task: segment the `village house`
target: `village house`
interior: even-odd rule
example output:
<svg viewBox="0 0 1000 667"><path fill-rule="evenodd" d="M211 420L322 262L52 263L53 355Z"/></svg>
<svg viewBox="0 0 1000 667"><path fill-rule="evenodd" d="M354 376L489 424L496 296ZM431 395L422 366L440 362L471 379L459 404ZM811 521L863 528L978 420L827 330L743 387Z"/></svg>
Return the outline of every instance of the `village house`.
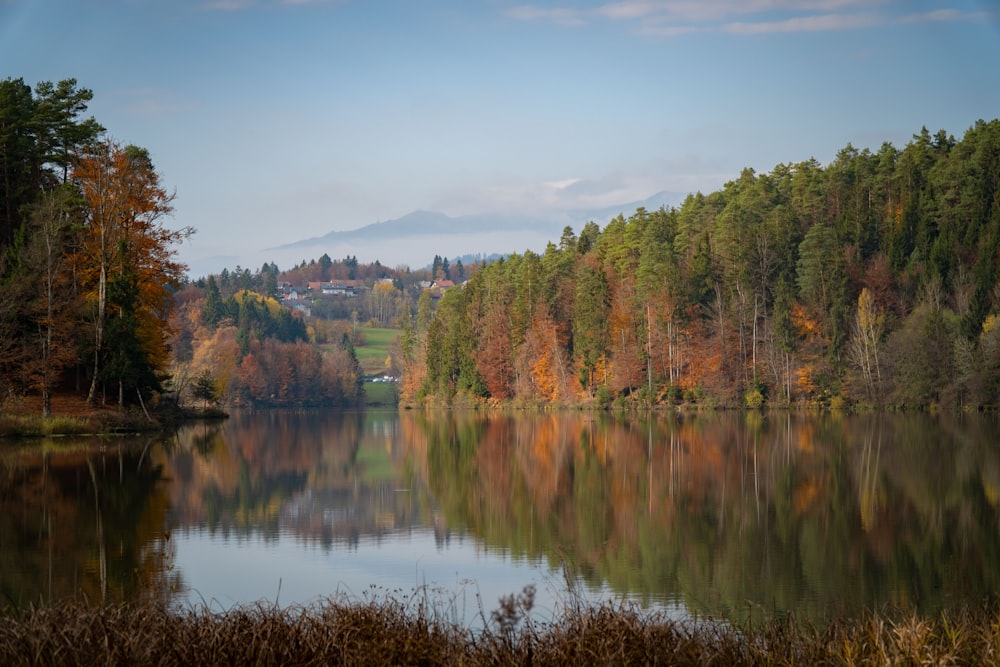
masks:
<svg viewBox="0 0 1000 667"><path fill-rule="evenodd" d="M439 299L443 296L444 292L451 288L455 287L455 283L451 280L443 279L441 280L437 280L431 283L429 287L430 294L432 299Z"/></svg>
<svg viewBox="0 0 1000 667"><path fill-rule="evenodd" d="M324 282L309 282L309 288L315 293L326 295L353 297L357 297L359 286L359 280L345 280L347 279Z"/></svg>
<svg viewBox="0 0 1000 667"><path fill-rule="evenodd" d="M298 301L303 300L309 297L309 290L308 286L294 286L289 283L282 283L279 287L282 301Z"/></svg>

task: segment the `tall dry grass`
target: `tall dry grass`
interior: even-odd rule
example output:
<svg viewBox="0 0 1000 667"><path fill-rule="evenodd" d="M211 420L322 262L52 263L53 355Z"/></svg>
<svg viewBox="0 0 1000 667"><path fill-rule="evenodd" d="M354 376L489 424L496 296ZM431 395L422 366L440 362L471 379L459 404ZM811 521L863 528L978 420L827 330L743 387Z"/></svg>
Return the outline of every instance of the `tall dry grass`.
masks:
<svg viewBox="0 0 1000 667"><path fill-rule="evenodd" d="M100 425L88 420L79 418L60 416L43 417L34 415L18 415L0 414L0 438L23 438L59 435L89 435L97 433L100 429Z"/></svg>
<svg viewBox="0 0 1000 667"><path fill-rule="evenodd" d="M835 621L820 629L788 618L763 622L758 627L736 628L720 623L677 621L621 603L571 607L559 618L541 622L530 617L533 591L502 599L499 608L483 618L486 627L473 631L449 621L436 607L388 597L361 603L333 599L314 606L282 609L265 603L216 613L206 608L179 611L152 604L96 606L77 601L7 612L0 620L0 665L19 665L597 665L1000 665L1000 614L995 606L944 614L932 620L912 614L871 614L859 619Z"/></svg>

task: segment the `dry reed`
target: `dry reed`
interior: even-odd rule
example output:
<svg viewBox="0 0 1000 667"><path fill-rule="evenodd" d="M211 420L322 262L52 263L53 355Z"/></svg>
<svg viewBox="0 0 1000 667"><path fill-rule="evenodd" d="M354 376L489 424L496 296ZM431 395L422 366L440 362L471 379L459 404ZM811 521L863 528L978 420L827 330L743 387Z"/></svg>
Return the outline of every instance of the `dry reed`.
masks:
<svg viewBox="0 0 1000 667"><path fill-rule="evenodd" d="M264 604L214 612L207 608L180 611L144 603L95 606L79 601L8 611L0 618L0 665L22 665L628 665L1000 665L1000 614L995 606L942 614L934 620L907 613L868 616L832 622L820 628L788 618L766 621L757 627L735 628L723 623L678 621L622 603L573 607L554 620L539 622L530 617L533 591L503 599L498 610L482 617L486 627L473 631L445 619L446 614L416 597L399 600L387 597L360 603L334 599L313 606L285 608Z"/></svg>

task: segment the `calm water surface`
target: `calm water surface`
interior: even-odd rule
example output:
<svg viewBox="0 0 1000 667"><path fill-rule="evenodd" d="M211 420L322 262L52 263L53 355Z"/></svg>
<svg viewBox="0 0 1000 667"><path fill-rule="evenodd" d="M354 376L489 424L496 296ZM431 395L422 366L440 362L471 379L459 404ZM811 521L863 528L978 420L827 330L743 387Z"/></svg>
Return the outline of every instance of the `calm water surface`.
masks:
<svg viewBox="0 0 1000 667"><path fill-rule="evenodd" d="M929 613L1000 594L1000 429L996 416L738 414L656 417L579 413L488 415L473 413L278 411L235 414L225 423L189 425L170 438L54 441L28 447L0 446L0 604L22 604L78 595L94 601L145 598L223 609L249 603L310 604L334 594L357 600L388 595L430 600L457 620L474 625L496 607L499 598L535 584L539 610L556 610L575 600L630 599L677 616L743 618L790 611L813 620L899 605Z"/></svg>

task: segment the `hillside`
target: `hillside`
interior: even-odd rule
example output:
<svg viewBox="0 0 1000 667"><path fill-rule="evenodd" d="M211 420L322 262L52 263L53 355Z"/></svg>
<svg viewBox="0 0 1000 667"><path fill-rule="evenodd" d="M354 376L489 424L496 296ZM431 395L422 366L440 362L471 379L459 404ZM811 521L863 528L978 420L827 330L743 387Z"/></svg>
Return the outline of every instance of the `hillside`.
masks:
<svg viewBox="0 0 1000 667"><path fill-rule="evenodd" d="M767 174L748 169L718 192L690 196L677 210L640 210L614 219L603 228L589 224L541 254L526 252L486 266L460 291L448 291L423 335L425 343L413 346L405 399L432 396L438 401L504 402L587 405L724 405L893 406L970 409L1000 405L1000 121L978 121L959 141L943 130L932 135L925 127L901 150L885 142L876 152L847 145L828 166L812 160L778 165Z"/></svg>

